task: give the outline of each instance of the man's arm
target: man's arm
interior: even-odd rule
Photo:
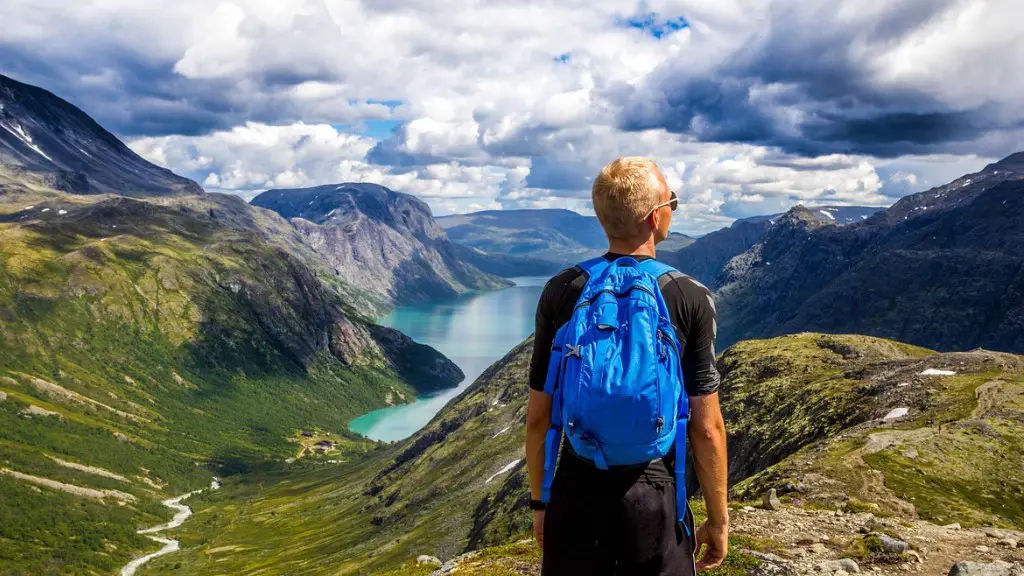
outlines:
[[[534,348],[530,364],[529,383],[530,388],[526,419],[526,433],[525,450],[531,499],[540,501],[542,494],[545,456],[545,440],[551,421],[552,396],[543,392],[555,334],[554,316],[557,305],[567,283],[564,271],[547,283],[538,302],[535,321]],[[543,547],[543,529],[545,512],[541,511],[534,511],[534,533],[539,546]]]
[[[707,509],[708,519],[697,533],[698,549],[694,551],[699,553],[702,546],[707,544],[707,549],[697,566],[701,570],[713,568],[722,562],[727,552],[729,518],[727,504],[728,478],[726,434],[717,393],[691,398],[691,419],[688,429],[694,464]]]
[[[691,278],[681,278],[674,281],[679,293],[678,326],[682,327],[686,343],[682,359],[685,385],[690,399],[690,419],[688,433],[694,465],[706,505],[708,517],[697,533],[698,570],[708,570],[718,565],[724,560],[728,547],[728,510],[727,506],[728,468],[725,429],[718,398],[720,379],[716,366],[715,343],[717,332],[716,308],[709,290]]]
[[[531,389],[529,395],[526,418],[527,422],[526,439],[526,457],[528,470],[531,499],[540,500],[544,473],[545,449],[545,438],[551,423],[551,412],[552,396],[546,393]]]

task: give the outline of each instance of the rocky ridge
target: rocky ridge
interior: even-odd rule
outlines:
[[[308,245],[325,259],[345,282],[387,303],[410,303],[456,296],[472,290],[508,286],[504,280],[483,272],[462,258],[432,217],[429,207],[419,199],[373,184],[346,183],[303,189],[266,191],[252,200],[251,204],[275,211],[290,221]]]
[[[45,189],[77,194],[115,193],[135,197],[203,194],[202,188],[194,182],[147,162],[75,106],[47,91],[0,75],[0,194],[6,189]]]
[[[798,206],[777,221],[752,248],[730,261],[718,290],[720,345],[724,348],[740,340],[808,330],[876,335],[942,350],[965,350],[977,347],[1009,351],[1024,351],[1024,181],[1024,155],[1016,154],[944,186],[904,198],[891,208],[859,223],[842,226],[822,226],[810,210]]]

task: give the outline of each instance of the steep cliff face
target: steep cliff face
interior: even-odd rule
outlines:
[[[129,196],[161,196],[202,194],[204,190],[196,183],[150,163],[140,157],[75,106],[47,91],[0,75],[0,187],[22,185],[31,188],[43,188],[78,194],[116,193]]]
[[[941,350],[962,350],[976,347],[1012,351],[1024,351],[1024,166],[1020,153],[945,186],[905,198],[891,208],[860,223],[847,226],[822,226],[808,218],[809,210],[797,207],[774,225],[754,247],[731,262],[718,295],[720,344],[723,348],[742,339],[809,330],[868,334],[896,339]]]
[[[407,303],[454,296],[473,290],[506,286],[505,281],[481,271],[462,258],[432,217],[428,205],[412,196],[395,192],[375,184],[340,184],[304,189],[267,191],[253,199],[252,204],[272,210],[289,219],[311,247],[325,258],[344,281],[375,296],[394,303]]]

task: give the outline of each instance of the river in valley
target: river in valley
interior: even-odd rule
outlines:
[[[547,277],[511,278],[516,285],[502,290],[472,293],[455,299],[400,307],[379,321],[406,334],[416,341],[433,347],[456,363],[467,376],[458,387],[431,396],[421,396],[416,402],[375,410],[350,422],[351,430],[376,440],[395,441],[407,438],[425,425],[448,402],[464,390],[485,370],[533,332],[536,305]]]

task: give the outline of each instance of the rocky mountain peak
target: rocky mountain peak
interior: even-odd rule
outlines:
[[[368,183],[341,183],[302,189],[287,189],[269,190],[253,199],[252,204],[276,211],[286,218],[300,218],[319,225],[332,226],[351,229],[364,220],[371,221],[424,241],[431,242],[446,238],[444,231],[434,220],[429,206],[414,196],[394,191],[380,185]]]
[[[203,194],[203,189],[196,183],[146,161],[77,107],[47,91],[0,75],[0,185],[25,184],[77,194],[114,193],[134,197]]]

